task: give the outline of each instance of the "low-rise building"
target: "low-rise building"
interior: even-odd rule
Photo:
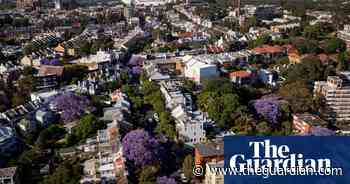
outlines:
[[[105,113],[103,120],[112,119],[111,123],[108,123],[106,129],[98,130],[96,138],[87,140],[83,150],[89,153],[95,153],[96,159],[85,162],[84,167],[84,175],[79,183],[88,183],[92,181],[99,181],[102,183],[129,183],[127,178],[128,172],[126,166],[126,161],[123,155],[121,140],[120,140],[125,130],[130,131],[131,128],[129,123],[125,120],[123,114],[128,112],[123,109],[123,107],[118,106],[114,106],[108,110],[104,109]],[[117,94],[115,100],[117,105],[121,101],[125,100],[123,94]],[[108,112],[108,115],[105,114]]]
[[[0,114],[0,119],[4,119],[6,120],[13,125],[14,125],[20,120],[27,115],[28,115],[34,112],[41,107],[42,107],[43,104],[41,100],[39,99],[37,100],[31,101],[27,103],[16,107],[12,109],[6,111]]]
[[[220,142],[217,142],[203,143],[195,145],[195,164],[198,165],[204,165],[207,163],[214,161],[218,162],[224,160],[224,144],[221,140]]]
[[[91,80],[110,81],[116,80],[118,75],[119,67],[118,63],[117,63],[121,57],[121,53],[113,50],[114,51],[105,51],[99,50],[96,54],[81,58],[77,60],[72,62],[72,63],[81,65],[86,66],[89,68],[89,74],[88,78]]]
[[[273,86],[273,87],[276,86],[278,78],[278,76],[277,72],[264,69],[260,69],[258,73],[258,77],[259,81],[260,81],[266,85]]]
[[[26,55],[21,59],[20,63],[24,66],[26,66],[39,67],[41,63],[40,62],[41,58],[35,55]]]
[[[214,78],[219,76],[219,73],[216,65],[212,63],[208,62],[204,60],[200,60],[200,58],[194,58],[196,57],[186,60],[185,58],[184,63],[185,63],[184,72],[185,77],[186,77],[198,83],[200,83],[204,81],[205,79]]]
[[[77,89],[79,93],[87,94],[90,95],[94,95],[98,94],[100,85],[99,87],[99,85],[98,82],[89,80],[85,80],[81,81],[78,81],[77,86],[78,89]]]
[[[285,55],[285,49],[283,47],[277,46],[263,45],[263,46],[255,48],[252,51],[259,55],[263,56],[262,59],[266,62],[270,62],[282,57]]]
[[[64,68],[63,66],[42,65],[41,65],[39,69],[39,71],[37,75],[35,75],[36,85],[37,86],[35,86],[37,90],[51,89],[55,89],[59,87],[60,81],[61,78],[63,74]]]
[[[132,4],[136,7],[140,7],[138,8],[145,7],[153,7],[162,6],[166,5],[169,1],[170,0],[133,0],[135,1],[131,1],[131,5]],[[128,0],[123,0],[126,1]]]
[[[203,113],[199,111],[191,112],[185,110],[184,106],[179,105],[178,107],[173,110],[171,114],[176,120],[176,130],[178,135],[178,139],[184,141],[187,145],[192,146],[198,143],[205,142],[206,140],[205,132],[204,127],[204,123],[208,121],[207,120]]]
[[[300,23],[290,23],[286,24],[282,24],[271,26],[271,31],[278,33],[285,33],[285,32],[293,30],[300,27]]]
[[[97,162],[98,160],[94,158],[88,160],[86,160],[83,165],[83,172],[84,176],[80,181],[81,184],[90,183],[100,183],[101,180],[97,175],[96,165],[98,164]]]
[[[171,115],[175,118],[176,124],[176,130],[178,135],[178,139],[184,141],[187,145],[192,146],[197,143],[203,142],[206,140],[204,127],[204,123],[209,121],[204,114],[200,111],[195,111],[193,107],[193,103],[192,99],[191,94],[183,93],[182,90],[182,85],[183,85],[181,81],[173,80],[166,81],[162,81],[160,84],[161,88],[160,89],[162,93],[165,98],[165,103],[168,110],[171,111]]]
[[[313,127],[322,126],[327,126],[328,123],[320,118],[319,116],[306,113],[304,114],[293,114],[293,126],[294,130],[301,134],[307,134],[311,133]]]
[[[251,71],[247,71],[244,70],[240,71],[231,72],[229,75],[230,80],[237,85],[246,85],[250,84],[254,82],[254,78],[255,78],[253,73]]]
[[[160,89],[162,93],[165,98],[165,103],[167,108],[172,110],[180,104],[185,104],[186,100],[186,99],[182,91],[181,84],[182,86],[182,82],[181,81],[173,80],[166,80],[168,81],[164,81],[160,82]]]
[[[290,64],[296,64],[300,63],[303,57],[299,52],[294,46],[290,46],[287,50],[288,57]]]
[[[51,110],[42,108],[42,109],[37,110],[35,113],[35,120],[43,127],[47,127],[52,123],[58,122],[59,118],[59,116],[53,112]]]

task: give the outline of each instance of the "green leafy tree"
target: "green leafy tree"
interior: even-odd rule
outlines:
[[[338,71],[342,71],[349,70],[349,66],[350,58],[348,53],[347,52],[343,52],[339,54],[338,58],[338,62],[337,69]]]
[[[37,145],[42,149],[52,148],[56,146],[55,145],[56,141],[63,137],[65,133],[65,130],[61,127],[57,125],[53,124],[55,125],[48,126],[50,127],[40,132],[37,142]]]
[[[257,18],[254,16],[249,18],[248,18],[240,28],[240,31],[244,33],[246,33],[250,31],[248,30],[252,27],[253,27],[257,26],[258,22]]]
[[[67,160],[60,164],[56,170],[55,169],[54,173],[45,178],[41,183],[42,184],[74,184],[79,183],[81,177],[82,169],[82,168],[78,159],[74,159],[72,160]]]
[[[19,93],[15,93],[11,99],[11,103],[13,107],[20,106],[18,105],[22,105],[26,102],[26,98],[20,94]]]
[[[208,81],[204,83],[204,89],[198,97],[198,101],[197,102],[200,109],[208,113],[209,117],[215,121],[219,127],[225,129],[230,128],[233,124],[235,119],[244,108],[240,105],[240,101],[238,95],[234,93],[233,85],[230,81],[222,79],[214,79]]]
[[[25,66],[23,69],[23,75],[26,76],[30,76],[34,74],[35,73],[35,69],[33,67],[29,66]]]
[[[26,76],[18,80],[18,92],[23,95],[23,96],[28,97],[30,96],[31,92],[33,92],[35,88],[35,80],[33,76]]]
[[[171,116],[169,112],[161,112],[159,116],[159,121],[157,125],[157,130],[158,132],[163,134],[170,138],[174,139],[176,137],[175,124],[174,120]]]
[[[269,124],[270,123],[268,123],[264,121],[263,122],[259,122],[256,126],[257,135],[271,135],[272,133],[272,129]]]
[[[284,135],[291,135],[293,132],[293,127],[291,122],[289,121],[283,121],[281,124],[281,134]]]
[[[141,88],[142,86],[142,91],[145,96],[151,95],[153,92],[158,91],[159,87],[153,82],[149,81],[145,81],[145,83],[144,81],[142,85]]]
[[[289,71],[287,75],[287,81],[291,82],[294,81],[302,81],[311,82],[325,79],[324,72],[324,67],[321,62],[317,57],[312,56],[310,57],[304,58],[301,63],[294,65]]]
[[[103,128],[103,123],[97,120],[97,119],[94,115],[90,114],[81,118],[79,122],[79,125],[75,128],[74,133],[76,137],[79,141],[83,141],[84,140],[90,136],[96,133],[96,131],[102,128]]]
[[[87,55],[91,54],[91,50],[92,44],[90,42],[86,41],[84,41],[83,43],[82,41],[80,48],[78,50],[79,54],[83,56],[87,56]]]
[[[319,46],[318,41],[314,40],[300,39],[294,39],[293,38],[292,43],[296,47],[300,54],[317,53],[321,52]]]
[[[87,76],[88,72],[89,72],[88,67],[79,65],[65,65],[64,68],[64,72],[62,77],[62,81],[67,84],[69,84],[77,80],[82,80]]]
[[[233,125],[234,121],[235,118],[239,115],[242,110],[241,108],[242,108],[239,102],[239,98],[238,95],[234,94],[226,94],[220,98],[219,99],[219,103],[221,102],[223,105],[222,113],[221,114],[220,119],[216,120],[218,121],[218,126],[225,129],[229,128]],[[220,110],[217,112],[215,113],[220,113]],[[216,105],[220,105],[218,104],[216,103]]]
[[[159,166],[155,166],[151,165],[143,167],[139,175],[139,184],[154,184],[156,181],[157,174],[159,171]]]
[[[22,53],[23,51],[23,55],[28,55],[32,54],[35,50],[34,46],[30,44],[27,44],[23,49]]]
[[[133,100],[136,100],[136,107],[140,107],[139,108],[145,104],[152,106],[154,111],[159,115],[159,121],[157,125],[156,130],[158,133],[161,133],[172,139],[176,138],[175,124],[174,120],[171,116],[169,112],[166,111],[164,99],[159,88],[160,87],[153,82],[151,82],[146,80],[142,82],[141,91],[140,89],[141,92],[144,96],[143,100],[139,97],[130,98]]]
[[[237,118],[234,122],[235,122],[234,126],[231,129],[232,131],[239,135],[253,135],[254,131],[254,121],[252,117],[250,115],[246,114],[243,114]]]
[[[346,50],[346,43],[342,40],[338,38],[331,38],[331,39],[326,41],[325,43],[325,47],[324,49],[327,54],[329,54],[343,52]]]
[[[257,39],[248,43],[249,47],[252,48],[259,47],[265,44],[267,44],[271,43],[272,39],[271,41],[271,36],[267,34],[266,34],[259,36]]]
[[[121,91],[126,94],[127,94],[128,97],[136,97],[137,95],[137,88],[134,86],[128,85],[130,84],[126,84],[122,86]]]
[[[316,40],[320,39],[320,36],[321,38],[323,32],[321,28],[321,25],[319,24],[315,24],[317,25],[310,25],[305,27],[304,29],[303,36],[308,39]]]
[[[141,109],[143,107],[144,103],[142,97],[138,96],[134,96],[130,97],[130,98],[133,108],[137,109]]]
[[[184,90],[188,92],[192,92],[196,89],[196,85],[193,81],[189,80],[184,80],[184,85],[183,83]]]
[[[300,113],[307,112],[311,110],[313,106],[313,94],[310,88],[306,82],[301,81],[297,81],[295,82],[289,83],[281,87],[278,94],[288,101],[290,105],[293,112],[296,113]]]

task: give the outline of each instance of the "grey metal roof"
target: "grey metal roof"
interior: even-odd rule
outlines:
[[[224,146],[223,142],[217,142],[219,143],[213,142],[212,143],[208,143],[200,144],[196,145],[196,146],[199,151],[200,155],[206,157],[215,156],[219,156],[224,155]]]

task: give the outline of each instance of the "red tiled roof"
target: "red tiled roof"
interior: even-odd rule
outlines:
[[[251,76],[251,73],[246,71],[242,71],[244,70],[240,71],[232,72],[229,74],[230,78],[234,77],[247,78]]]
[[[184,38],[188,38],[193,36],[193,33],[191,32],[181,32],[183,33],[178,33],[178,37]]]
[[[283,47],[278,46],[274,46],[264,45],[262,47],[258,47],[253,49],[254,52],[261,54],[272,53],[272,54],[277,53],[283,53],[284,51]]]

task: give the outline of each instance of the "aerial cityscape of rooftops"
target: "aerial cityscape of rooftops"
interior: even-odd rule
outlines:
[[[207,168],[201,177],[192,174],[194,165],[200,165],[204,168],[214,165],[224,166],[224,137],[242,135],[317,136],[350,135],[350,1],[346,0],[91,0],[0,0],[0,183],[9,184],[138,184],[172,184],[189,183],[224,184],[224,176],[216,175]]]

